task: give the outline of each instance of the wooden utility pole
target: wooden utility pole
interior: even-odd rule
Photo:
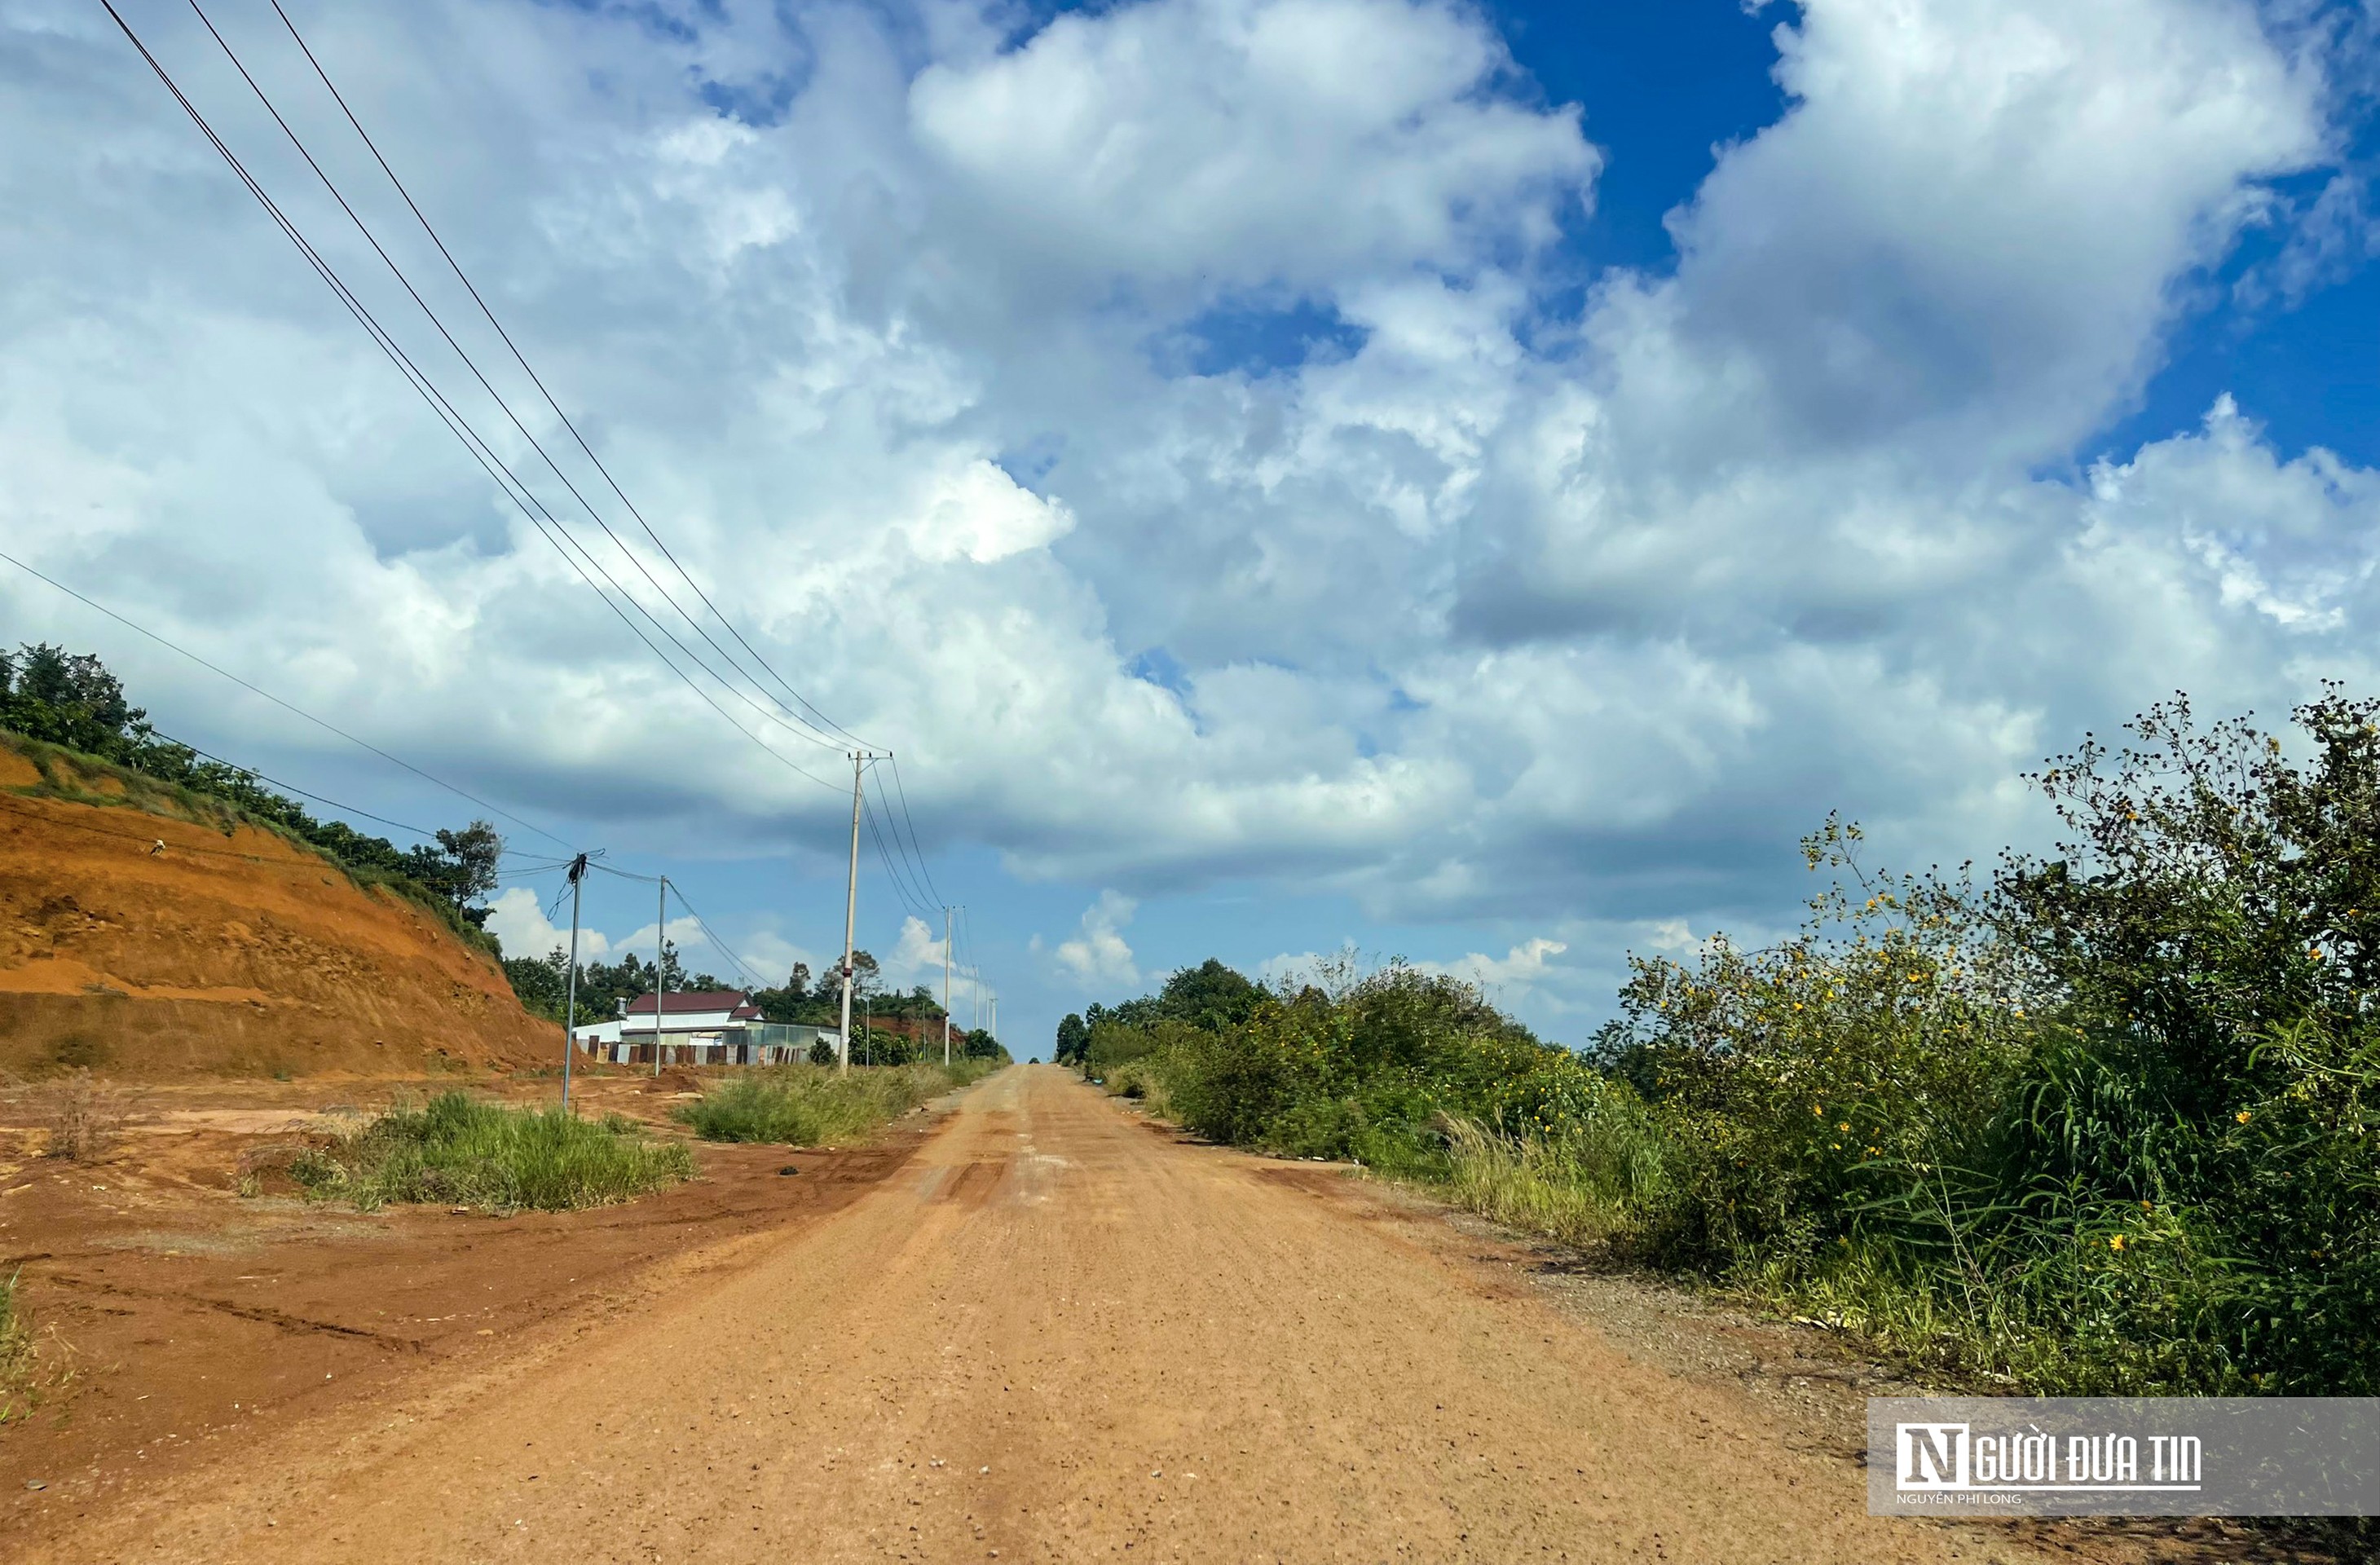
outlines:
[[[944,971],[942,990],[944,1063],[946,1068],[951,1064],[952,1049],[950,1002],[952,952],[952,923],[953,909],[946,904],[943,910],[945,914]]]
[[[576,1050],[575,1024],[576,991],[578,969],[577,956],[582,881],[588,867],[588,855],[581,853],[575,856],[569,867],[568,878],[572,892],[573,918],[570,941],[565,1009],[565,1050],[562,1094],[562,1104],[566,1110],[569,1107],[573,1061]]]

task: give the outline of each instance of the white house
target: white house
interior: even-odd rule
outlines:
[[[766,1023],[746,990],[677,991],[660,998],[656,1028],[656,996],[650,991],[628,1002],[622,1016],[576,1027],[573,1044],[593,1057],[617,1063],[653,1063],[658,1044],[662,1064],[741,1064],[788,1063],[807,1058],[812,1043],[821,1038],[834,1048],[839,1036],[830,1028]]]

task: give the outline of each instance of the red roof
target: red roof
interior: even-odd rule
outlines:
[[[663,997],[662,1013],[665,1015],[724,1012],[734,1020],[759,1020],[761,1014],[745,991],[716,990],[712,991],[673,991]],[[651,1015],[655,1009],[655,996],[648,991],[630,1002],[627,1013]]]

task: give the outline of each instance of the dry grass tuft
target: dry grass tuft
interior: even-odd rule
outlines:
[[[98,1084],[86,1067],[34,1089],[34,1101],[47,1122],[48,1134],[45,1155],[79,1163],[94,1162],[113,1146],[128,1111],[119,1094]]]
[[[64,1393],[77,1378],[73,1352],[52,1327],[47,1341],[38,1339],[25,1317],[19,1294],[20,1274],[12,1273],[0,1281],[0,1427],[24,1419],[42,1401]]]

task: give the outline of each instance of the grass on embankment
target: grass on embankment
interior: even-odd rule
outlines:
[[[698,1101],[680,1107],[674,1115],[704,1140],[811,1146],[854,1138],[949,1090],[970,1084],[996,1068],[990,1062],[962,1060],[948,1067],[928,1063],[854,1068],[845,1074],[831,1068],[803,1064],[775,1068],[735,1078],[706,1091]]]
[[[310,1198],[344,1200],[365,1211],[408,1201],[466,1206],[493,1211],[568,1210],[627,1201],[685,1181],[694,1173],[693,1154],[682,1144],[654,1141],[625,1117],[586,1120],[562,1110],[507,1108],[449,1091],[419,1107],[398,1106],[327,1147],[311,1148],[290,1167],[291,1175]]]

